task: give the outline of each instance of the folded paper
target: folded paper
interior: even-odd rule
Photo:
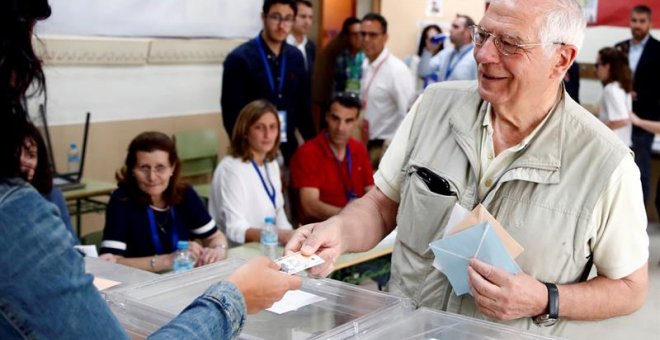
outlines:
[[[513,259],[522,253],[524,249],[503,227],[487,210],[483,205],[479,204],[457,224],[453,225],[451,229],[447,231],[445,237],[456,233],[481,223],[489,222],[492,227]]]
[[[436,264],[440,266],[450,282],[454,291],[458,295],[462,295],[469,292],[469,288],[467,272],[468,265],[470,258],[476,258],[484,262],[502,269],[511,273],[517,273],[521,271],[520,267],[512,258],[489,222],[485,222],[463,230],[441,239],[432,242],[430,246],[436,258]]]

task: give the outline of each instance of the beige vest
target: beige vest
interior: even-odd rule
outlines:
[[[523,271],[541,281],[563,284],[578,281],[590,255],[591,246],[597,241],[588,237],[588,228],[594,207],[609,180],[609,176],[629,150],[601,123],[565,94],[563,99],[536,136],[491,189],[482,203],[526,250],[516,260]],[[398,234],[392,257],[392,275],[390,291],[410,297],[416,304],[485,319],[478,311],[470,294],[456,297],[444,275],[432,266],[434,257],[428,243],[441,237],[453,207],[457,203],[471,211],[479,202],[476,193],[478,183],[479,153],[482,124],[486,110],[486,103],[479,97],[475,82],[451,82],[436,84],[425,91],[412,126],[408,150],[401,170],[404,174],[397,218]],[[447,179],[457,196],[443,196],[430,192],[415,172],[418,167],[425,167]],[[529,317],[509,323],[533,331],[557,334],[563,329],[562,323],[542,330],[531,323]]]

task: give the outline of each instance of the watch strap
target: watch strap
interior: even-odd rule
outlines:
[[[548,292],[548,315],[550,319],[558,319],[559,315],[559,294],[557,286],[553,283],[547,283],[547,282],[543,284],[545,284],[547,288]]]

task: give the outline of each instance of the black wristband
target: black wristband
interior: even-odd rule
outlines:
[[[559,319],[559,296],[558,289],[556,285],[552,283],[545,283],[548,291],[548,315],[550,319]]]

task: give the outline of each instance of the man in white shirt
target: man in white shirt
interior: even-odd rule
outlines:
[[[458,14],[451,24],[449,40],[453,43],[453,48],[446,48],[437,55],[438,75],[439,81],[458,80],[475,80],[477,76],[477,68],[473,53],[474,44],[472,44],[470,31],[475,22],[469,16]]]
[[[297,12],[291,33],[287,38],[287,43],[288,43],[298,48],[304,56],[305,65],[308,75],[311,75],[316,53],[316,48],[315,43],[308,39],[307,35],[311,29],[313,17],[313,9],[311,1],[307,0],[296,0]]]
[[[388,51],[385,47],[388,38],[387,31],[387,20],[379,14],[369,13],[362,18],[361,34],[363,39],[362,45],[366,58],[363,62],[361,85],[361,97],[363,105],[364,119],[368,122],[369,136],[368,148],[373,168],[377,169],[380,160],[388,142],[393,136],[405,116],[414,92],[414,80],[407,67],[402,61]]]

